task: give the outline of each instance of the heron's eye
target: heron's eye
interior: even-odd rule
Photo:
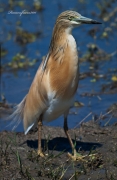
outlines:
[[[68,18],[71,22],[72,21],[74,17],[73,16],[69,16]]]

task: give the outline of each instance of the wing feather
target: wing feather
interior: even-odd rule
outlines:
[[[42,82],[41,80],[42,74],[43,73],[42,69],[41,65],[37,72],[32,84],[27,95],[24,108],[23,121],[25,133],[26,135],[30,129],[35,125],[36,125],[39,119],[41,114],[43,114],[47,107],[47,101],[48,101],[47,97],[47,93],[46,84],[47,80],[46,76],[47,77],[46,73],[44,73]]]

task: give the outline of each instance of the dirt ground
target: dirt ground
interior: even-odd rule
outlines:
[[[21,179],[28,180],[54,180],[58,179],[65,180],[73,180],[71,179],[80,180],[117,180],[117,123],[111,126],[105,127],[101,127],[97,124],[91,121],[81,124],[80,128],[68,130],[74,142],[74,144],[77,150],[80,155],[85,156],[82,160],[74,161],[69,158],[67,153],[70,152],[71,154],[71,148],[62,128],[54,127],[43,127],[42,145],[44,152],[48,155],[43,158],[38,156],[37,155],[37,151],[38,143],[37,139],[38,135],[37,128],[35,131],[31,131],[27,136],[22,133],[16,133],[4,131],[5,132],[0,132],[0,180],[17,180]]]

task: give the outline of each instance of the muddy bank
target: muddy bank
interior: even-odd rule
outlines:
[[[68,157],[67,153],[71,152],[71,148],[62,128],[54,127],[43,127],[43,132],[42,141],[43,149],[48,156],[44,158],[38,157],[36,153],[38,144],[37,137],[38,137],[37,130],[31,132],[26,136],[22,133],[16,133],[4,131],[5,132],[0,132],[0,179],[3,180],[17,179],[38,180],[50,180],[60,179],[65,180],[72,179],[85,180],[89,179],[96,180],[117,180],[117,123],[111,126],[105,127],[101,127],[93,122],[89,121],[90,122],[82,124],[80,128],[76,129],[71,129],[69,132],[80,155],[87,155],[82,161],[78,161],[74,162]]]

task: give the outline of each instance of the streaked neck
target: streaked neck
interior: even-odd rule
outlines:
[[[68,35],[70,35],[72,32],[72,26],[70,27],[64,23],[65,24],[61,23],[56,23],[54,29],[53,30],[52,39],[50,45],[50,49],[51,53],[56,49],[59,47],[65,46],[64,45],[66,42]]]

